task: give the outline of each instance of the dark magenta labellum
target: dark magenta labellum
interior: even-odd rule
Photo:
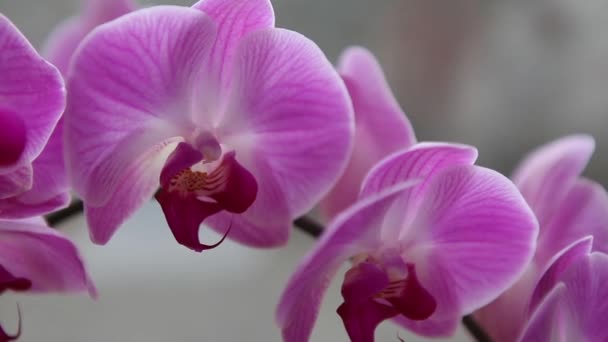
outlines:
[[[342,289],[344,303],[336,310],[342,319],[349,336],[353,342],[373,342],[375,330],[378,324],[387,319],[402,315],[412,320],[423,320],[431,316],[436,308],[436,300],[420,285],[413,264],[407,264],[407,276],[402,279],[390,279],[388,272],[375,263],[364,261],[352,267],[346,274]]]
[[[12,274],[5,269],[1,264],[0,267],[0,295],[7,290],[21,291],[25,291],[31,288],[32,284],[30,280],[22,277],[17,277]]]
[[[186,143],[180,143],[168,159],[160,177],[161,185],[161,190],[156,194],[156,198],[162,208],[173,235],[179,243],[198,252],[217,247],[227,235],[230,228],[228,228],[223,238],[217,244],[209,245],[200,243],[198,235],[200,224],[208,217],[224,210],[228,212],[237,214],[246,211],[251,205],[257,196],[257,183],[253,175],[236,161],[234,152],[230,152],[223,155],[214,168],[205,171],[193,170],[192,166],[205,160],[203,154]]]

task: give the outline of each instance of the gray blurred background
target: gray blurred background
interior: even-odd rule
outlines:
[[[364,45],[375,53],[383,66],[395,94],[414,125],[419,140],[454,141],[476,145],[480,151],[480,163],[509,174],[519,159],[531,148],[565,134],[591,133],[599,146],[586,174],[603,183],[607,183],[608,113],[608,0],[510,0],[506,1],[456,0],[275,0],[277,26],[296,30],[315,40],[334,62],[346,45]],[[288,248],[272,251],[251,250],[230,243],[203,255],[194,255],[175,244],[155,203],[151,203],[137,214],[106,248],[94,247],[88,242],[82,218],[78,218],[62,227],[81,245],[102,296],[96,304],[86,298],[64,297],[0,297],[0,320],[15,327],[15,302],[20,301],[24,314],[24,341],[279,341],[279,336],[272,317],[278,294],[290,271],[313,242],[297,231]],[[66,17],[76,14],[80,4],[78,0],[0,0],[0,11],[11,19],[36,46],[40,46],[51,29]],[[339,303],[339,279],[332,286],[313,337],[313,341],[347,341],[341,323],[334,311]],[[378,331],[378,341],[397,341],[397,328],[387,323]],[[399,333],[409,341],[419,340],[404,332]],[[189,6],[191,1],[166,1]],[[461,330],[459,340],[467,340]]]
[[[420,140],[456,141],[476,145],[480,151],[480,163],[508,174],[525,152],[538,145],[565,134],[588,133],[594,135],[598,144],[596,155],[587,173],[606,185],[608,181],[608,158],[598,158],[608,151],[608,95],[608,1],[598,0],[484,0],[274,0],[278,26],[298,31],[315,40],[333,62],[345,47],[351,45],[363,45],[375,53],[383,66],[396,96],[412,122]],[[47,34],[57,23],[78,11],[80,0],[0,0],[0,11],[10,17],[34,44],[40,46]],[[140,1],[141,4],[164,3],[191,5],[194,1]]]

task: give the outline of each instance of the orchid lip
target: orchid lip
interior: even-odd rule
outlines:
[[[230,226],[223,237],[217,244],[207,245],[200,243],[198,236],[200,224],[208,217],[224,210],[234,214],[244,213],[253,203],[257,195],[257,183],[252,174],[238,163],[235,150],[221,154],[221,145],[209,135],[201,137],[198,142],[205,142],[196,147],[184,142],[180,143],[168,159],[160,175],[161,190],[157,193],[156,197],[162,208],[168,223],[177,241],[185,246],[198,252],[217,247],[224,239],[230,230]],[[220,150],[220,157],[205,164],[206,159],[205,152],[215,157]]]
[[[346,273],[342,289],[344,302],[338,309],[338,313],[341,317],[352,341],[357,342],[373,341],[373,336],[376,326],[384,320],[401,315],[412,320],[424,320],[428,318],[435,312],[437,305],[435,298],[419,283],[414,264],[404,262],[401,256],[389,254],[384,258],[375,259],[364,254],[353,256],[354,266]]]
[[[7,270],[0,264],[0,294],[7,290],[20,291],[25,291],[31,288],[32,283],[29,279],[21,277],[16,276]]]

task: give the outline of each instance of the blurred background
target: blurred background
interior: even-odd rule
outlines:
[[[596,138],[596,153],[586,173],[591,177],[607,185],[608,115],[608,47],[608,2],[600,0],[507,0],[503,1],[459,0],[274,0],[278,26],[296,30],[315,40],[333,62],[348,45],[364,45],[376,54],[399,101],[414,126],[419,140],[454,141],[476,145],[480,151],[480,163],[508,174],[527,151],[554,138],[570,133],[590,133]],[[23,341],[280,341],[273,319],[274,306],[282,286],[299,259],[313,243],[312,239],[296,231],[288,248],[272,251],[251,250],[229,243],[204,255],[193,254],[175,244],[156,203],[151,203],[130,220],[106,248],[92,246],[87,237],[83,219],[78,217],[61,227],[76,240],[89,264],[102,296],[98,302],[76,297],[0,297],[0,320],[10,328],[16,327],[15,301],[20,301],[24,315]],[[0,0],[0,12],[9,17],[36,46],[40,47],[53,27],[79,10],[80,0]],[[347,341],[335,309],[339,304],[339,281],[333,284],[318,322],[313,341]],[[378,341],[397,341],[397,328],[385,323],[378,332]],[[409,342],[419,340],[404,332],[398,333]],[[190,6],[192,1],[167,1],[163,2]],[[461,330],[455,340],[466,341],[466,334]],[[150,5],[151,1],[139,1],[143,5]]]

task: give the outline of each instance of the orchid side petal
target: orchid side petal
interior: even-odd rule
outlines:
[[[531,262],[528,268],[512,286],[489,304],[475,311],[474,316],[477,323],[484,328],[484,329],[494,342],[507,342],[514,341],[519,336],[529,317],[529,301],[535,285],[539,277],[540,270]],[[507,314],[511,317],[507,320],[503,319]]]
[[[529,311],[532,312],[538,305],[557,284],[565,271],[576,261],[582,257],[588,256],[591,253],[594,240],[592,236],[587,236],[573,243],[565,248],[557,254],[555,256],[547,268],[543,273],[542,276],[535,286],[532,294],[527,294],[530,298],[529,307]]]
[[[608,341],[608,328],[605,323],[605,318],[608,313],[608,307],[605,302],[608,297],[608,289],[605,285],[608,281],[608,255],[599,252],[595,252],[589,255],[579,257],[562,273],[560,281],[539,305],[523,335],[520,341]]]
[[[106,244],[121,225],[131,214],[152,197],[159,185],[159,176],[167,158],[175,147],[178,141],[169,139],[153,147],[136,158],[130,166],[121,175],[112,199],[100,206],[85,203],[85,214],[91,240],[97,244]]]
[[[390,208],[398,197],[410,190],[415,183],[406,182],[395,185],[378,194],[362,200],[356,203],[333,220],[311,252],[306,256],[290,279],[281,297],[276,316],[277,321],[282,330],[284,340],[292,342],[304,342],[308,340],[313,328],[323,296],[330,281],[338,270],[340,265],[356,254],[368,252],[379,244],[379,233],[377,228],[381,226],[384,215]]]
[[[594,236],[593,249],[597,251],[608,252],[608,193],[601,185],[586,179],[579,179],[572,184],[569,190],[561,200],[555,198],[554,202],[553,215],[546,219],[545,223],[540,232],[535,260],[537,264],[545,266],[548,260],[572,242],[588,235]]]
[[[30,163],[25,165],[6,174],[0,175],[0,207],[2,207],[4,202],[13,197],[31,189],[33,180],[33,169]],[[4,217],[4,210],[0,211],[0,216]]]
[[[85,0],[85,7],[84,11],[87,22],[89,25],[94,27],[103,23],[119,17],[135,9],[137,1],[132,0]]]
[[[512,285],[525,270],[533,256],[538,229],[538,224],[531,210],[512,182],[497,172],[477,166],[454,166],[436,175],[423,195],[423,200],[418,209],[418,215],[410,225],[410,229],[402,231],[402,239],[413,244],[408,256],[416,267],[420,283],[437,300],[437,310],[428,320],[407,325],[411,330],[425,332],[424,324],[433,324],[435,319],[440,320],[454,316],[455,311],[466,314],[488,303]]]
[[[533,262],[515,284],[491,303],[475,312],[476,321],[488,332],[493,341],[500,342],[515,341],[521,334],[533,312],[544,298],[558,283],[563,272],[578,257],[587,255],[591,252],[592,242],[592,237],[585,237],[573,243],[560,252],[548,263],[549,267],[545,270]],[[501,319],[507,314],[511,316],[509,320]]]
[[[218,140],[235,150],[237,159],[256,179],[259,189],[256,200],[248,210],[240,216],[247,226],[265,230],[268,224],[281,231],[269,235],[286,236],[292,219],[310,210],[335,181],[345,166],[350,148],[353,128],[352,109],[344,86],[336,72],[320,50],[313,42],[294,32],[278,29],[268,29],[252,33],[242,40],[236,58],[235,80],[229,107],[218,126]],[[273,245],[285,243],[285,239],[264,242],[259,240],[256,244]],[[240,230],[238,221],[234,221],[233,234]]]
[[[383,227],[383,235],[388,239],[397,238],[405,221],[416,213],[419,200],[423,197],[419,195],[423,192],[436,174],[446,168],[457,165],[472,165],[477,157],[477,150],[473,147],[465,145],[445,143],[419,143],[410,148],[399,151],[385,158],[373,167],[363,181],[361,187],[360,198],[364,198],[401,181],[412,180],[419,180],[418,184],[415,190],[400,198],[399,209],[391,211],[392,224],[388,224]]]
[[[524,331],[522,336],[517,340],[520,342],[554,342],[581,341],[580,337],[573,339],[563,336],[569,324],[568,320],[572,319],[562,307],[566,299],[566,288],[564,284],[559,284],[550,292],[534,313]]]
[[[396,183],[412,179],[421,179],[417,190],[412,195],[422,192],[426,187],[435,174],[449,167],[459,165],[472,165],[477,158],[478,153],[474,147],[466,145],[446,143],[419,143],[408,149],[404,149],[387,157],[373,167],[365,178],[361,187],[360,198],[379,191]]]
[[[87,273],[86,269],[75,245],[57,231],[29,220],[0,220],[0,263],[12,276],[28,279],[31,283],[30,291],[37,292],[73,292],[88,291],[91,296],[96,297],[96,291]]]
[[[73,187],[88,205],[98,207],[105,205],[115,193],[126,172],[134,167],[132,163],[156,145],[171,138],[190,134],[190,119],[191,89],[195,80],[195,74],[215,34],[214,25],[206,15],[197,10],[174,6],[158,6],[133,12],[97,28],[87,37],[73,57],[72,72],[68,82],[69,98],[65,119],[66,163]]]
[[[330,218],[351,204],[356,200],[362,181],[369,170],[380,160],[393,152],[410,147],[416,142],[414,132],[409,121],[391,92],[380,66],[374,57],[368,50],[358,47],[353,47],[346,50],[339,59],[338,70],[345,83],[353,103],[355,118],[355,132],[353,152],[345,171],[337,183],[319,205],[324,217]]]
[[[538,148],[528,154],[516,169],[512,178],[536,214],[542,227],[555,213],[553,204],[561,200],[572,184],[585,168],[594,150],[595,142],[591,136],[583,135],[572,135],[554,141]]]
[[[58,70],[42,58],[16,27],[4,16],[0,14],[0,51],[2,55],[0,62],[0,102],[1,122],[7,126],[2,126],[2,137],[0,141],[3,155],[1,164],[12,164],[8,166],[0,164],[0,173],[4,174],[31,161],[40,154],[62,114],[65,106],[65,91],[63,81]],[[11,147],[4,151],[6,143],[5,136],[15,138],[16,146]],[[17,120],[7,118],[8,114],[17,116],[22,120],[20,125]],[[25,136],[27,140],[22,141]],[[14,131],[4,131],[5,129]]]

